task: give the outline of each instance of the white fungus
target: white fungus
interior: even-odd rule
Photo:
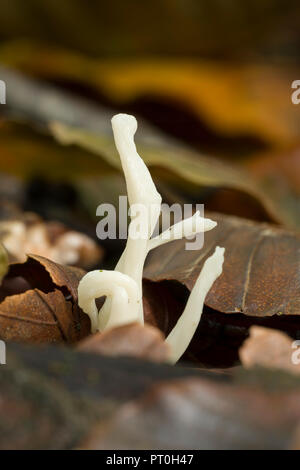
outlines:
[[[131,222],[129,226],[127,243],[124,251],[114,271],[93,271],[84,276],[79,285],[78,292],[79,306],[90,316],[93,333],[117,326],[135,322],[144,323],[142,295],[142,280],[144,264],[149,251],[170,241],[190,236],[213,229],[218,224],[210,219],[201,218],[199,211],[191,217],[175,224],[155,238],[151,238],[160,215],[162,199],[155,186],[147,167],[137,152],[134,140],[134,136],[137,129],[137,121],[132,115],[118,114],[112,118],[112,125],[116,146],[119,153],[126,182],[130,211]],[[170,360],[173,364],[180,358],[187,348],[195,332],[200,320],[206,295],[215,281],[221,275],[224,258],[224,248],[217,247],[214,254],[207,259],[193,288],[184,311],[166,340],[170,347]],[[96,304],[96,299],[106,295],[106,300],[99,312]],[[142,229],[141,233],[137,237],[136,223],[137,211],[140,225]]]

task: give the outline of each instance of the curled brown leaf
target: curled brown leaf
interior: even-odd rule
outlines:
[[[31,255],[24,264],[12,264],[0,287],[0,336],[2,340],[29,343],[52,343],[63,342],[74,343],[88,334],[90,330],[90,322],[88,317],[79,309],[77,301],[77,286],[84,273],[80,268],[66,267],[39,256]]]

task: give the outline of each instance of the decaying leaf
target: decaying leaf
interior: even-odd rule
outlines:
[[[166,361],[169,353],[169,348],[161,331],[149,325],[142,326],[141,324],[135,323],[107,330],[102,333],[97,333],[86,338],[78,344],[78,349],[81,351],[112,356],[132,356],[149,360],[160,362]]]
[[[78,398],[74,400],[73,395],[60,384],[33,370],[23,369],[19,365],[10,363],[1,369],[0,384],[0,416],[0,429],[1,433],[0,444],[0,450],[23,450],[62,449],[72,447],[80,438],[84,437],[90,426],[99,416],[97,408],[86,401],[84,402]]]
[[[203,249],[195,251],[185,251],[186,240],[173,242],[155,250],[150,254],[144,273],[144,308],[146,321],[159,328],[167,335],[173,327],[184,309],[190,292],[206,258],[211,255],[216,246],[225,246],[226,252],[223,273],[214,284],[206,299],[202,318],[191,343],[183,359],[207,367],[229,367],[239,362],[238,350],[248,336],[249,327],[254,324],[282,330],[296,339],[299,328],[300,298],[299,260],[300,252],[300,241],[299,234],[264,224],[258,224],[242,219],[206,212],[206,216],[218,222],[218,226],[213,230],[205,234]]]
[[[199,251],[185,250],[186,240],[175,241],[153,251],[145,270],[144,277],[152,281],[177,281],[191,290],[200,271],[204,261],[213,251],[216,246],[225,246],[226,252],[223,273],[214,284],[206,299],[205,304],[216,311],[224,313],[240,313],[250,316],[263,317],[277,315],[300,315],[300,278],[299,274],[300,258],[300,235],[266,224],[260,224],[245,220],[213,213],[205,214],[211,218],[217,221],[218,225],[215,229],[205,234],[204,248]]]
[[[7,364],[1,368],[0,381],[0,449],[68,449],[76,447],[96,422],[108,419],[124,402],[142,395],[148,388],[150,384],[176,377],[185,377],[197,374],[197,370],[178,369],[165,364],[161,365],[132,358],[115,358],[89,353],[82,353],[70,348],[7,344]]]
[[[91,238],[77,231],[70,230],[62,224],[57,222],[44,222],[36,216],[32,217],[24,215],[23,220],[4,220],[0,221],[0,239],[2,243],[7,250],[13,261],[21,262],[25,262],[28,253],[39,255],[49,259],[57,263],[67,265],[75,265],[86,269],[95,265],[101,260],[103,252]]]
[[[290,447],[290,450],[300,450],[300,425],[299,425],[296,430],[293,437]]]
[[[252,326],[249,331],[250,335],[243,344],[239,351],[239,354],[242,364],[247,368],[258,366],[287,370],[291,373],[300,374],[300,361],[298,356],[300,356],[295,350],[298,347],[293,347],[293,341],[289,336],[282,332],[275,330],[256,326]],[[295,360],[293,363],[293,356],[295,356]]]
[[[266,369],[235,372],[231,374],[219,374],[193,368],[175,367],[134,358],[111,357],[79,352],[71,348],[26,346],[7,344],[7,365],[1,369],[0,380],[1,411],[0,416],[0,448],[17,449],[21,448],[60,449],[78,448],[109,449],[162,449],[166,448],[191,449],[233,448],[244,449],[280,449],[289,448],[295,444],[295,433],[299,423],[299,396],[300,384],[298,376]]]
[[[95,427],[81,445],[81,449],[104,449],[108,450],[119,449],[215,449],[285,449],[289,447],[295,430],[300,421],[299,388],[278,392],[266,392],[260,387],[240,386],[197,379],[191,379],[156,385],[140,400],[124,406],[110,423],[102,423]]]
[[[29,343],[52,343],[63,342],[74,343],[87,335],[90,330],[90,320],[79,308],[77,302],[77,286],[84,272],[78,268],[62,266],[40,256],[31,255],[25,263],[11,265],[7,274],[3,280],[0,290],[0,336],[2,340]]]

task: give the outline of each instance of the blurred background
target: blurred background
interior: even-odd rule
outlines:
[[[62,47],[98,58],[161,57],[186,57],[236,60],[243,61],[253,59],[265,62],[277,60],[297,62],[300,44],[299,31],[299,2],[292,0],[288,2],[281,0],[245,0],[241,2],[234,0],[184,0],[154,0],[150,2],[141,2],[137,0],[113,1],[90,0],[88,3],[82,0],[29,0],[25,2],[21,0],[1,0],[1,9],[0,32],[2,40],[27,39],[39,42],[43,41],[54,46]]]
[[[118,195],[126,193],[112,141],[110,118],[116,112],[134,113],[140,120],[140,129],[137,136],[138,148],[149,165],[166,202],[202,202],[210,210],[278,224],[298,231],[300,224],[299,182],[300,178],[300,106],[291,103],[292,82],[300,78],[300,3],[295,0],[158,0],[143,2],[136,0],[103,1],[99,0],[0,0],[0,78],[6,82],[7,92],[6,105],[1,105],[0,148],[0,195],[2,220],[21,218],[24,212],[33,212],[44,220],[56,220],[95,238],[96,208],[101,202],[117,202]],[[104,243],[109,263],[113,263],[116,242]]]

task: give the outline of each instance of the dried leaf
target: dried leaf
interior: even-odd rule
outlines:
[[[65,389],[61,384],[33,370],[21,369],[18,365],[10,363],[1,371],[0,382],[1,386],[0,397],[0,428],[1,432],[0,445],[0,450],[22,450],[63,449],[70,448],[84,437],[92,423],[101,415],[96,408],[87,401],[73,399],[73,394]],[[34,352],[39,354],[39,349]]]
[[[28,346],[7,344],[7,365],[0,371],[0,396],[6,406],[1,408],[0,421],[0,448],[37,448],[42,449],[83,447],[84,442],[93,448],[172,448],[272,448],[277,449],[289,447],[299,421],[299,377],[282,372],[262,369],[258,371],[250,370],[244,373],[218,374],[193,368],[175,367],[132,358],[113,358],[96,354],[82,353],[70,348]],[[88,438],[92,433],[93,442]]]
[[[295,351],[293,347],[293,341],[289,336],[282,332],[272,329],[254,326],[249,329],[250,334],[249,338],[245,341],[239,351],[240,358],[243,365],[247,368],[258,366],[287,370],[288,371],[295,374],[300,374],[300,363],[292,363],[292,356]]]
[[[191,290],[198,276],[205,259],[209,256],[218,245],[226,248],[226,254],[222,274],[214,284],[206,299],[205,304],[218,312],[242,314],[261,317],[277,315],[300,315],[300,280],[299,276],[300,254],[300,235],[270,225],[254,223],[246,220],[212,213],[206,215],[218,222],[218,226],[213,230],[205,234],[204,248],[200,251],[185,251],[186,240],[175,241],[153,251],[145,270],[144,277],[152,281],[158,282],[166,280],[179,282]]]
[[[102,333],[97,333],[84,339],[78,344],[78,349],[84,352],[97,353],[110,356],[132,356],[158,362],[163,362],[167,360],[169,352],[168,345],[165,343],[163,334],[158,329],[148,325],[143,326],[137,323],[118,327],[108,330]]]
[[[29,343],[48,343],[65,342],[72,343],[78,341],[90,332],[90,320],[79,308],[77,302],[77,286],[84,272],[78,268],[62,266],[42,257],[31,255],[25,263],[11,265],[9,270],[3,281],[0,291],[0,336],[2,340]]]
[[[197,370],[178,369],[170,366],[157,364],[132,358],[118,358],[104,357],[97,354],[82,353],[70,348],[28,346],[12,344],[7,344],[7,364],[1,368],[0,381],[0,449],[69,449],[77,446],[93,425],[102,420],[107,420],[123,403],[140,395],[153,383],[171,378],[197,375]]]
[[[300,420],[300,408],[299,403],[300,391],[299,387],[293,390],[266,392],[260,387],[240,386],[197,379],[191,379],[156,385],[140,400],[124,406],[111,422],[98,424],[83,442],[79,448],[91,450],[100,449],[112,450],[117,449],[203,449],[207,450],[234,449],[284,449],[289,447],[294,432]]]
[[[185,306],[190,292],[205,260],[214,250],[217,245],[226,247],[226,252],[223,273],[214,284],[206,299],[203,313],[199,326],[183,359],[203,367],[230,367],[239,363],[238,350],[248,336],[249,327],[255,324],[281,330],[296,338],[299,330],[299,296],[300,292],[299,285],[299,235],[267,224],[257,224],[243,219],[205,212],[207,216],[218,222],[218,226],[213,230],[205,234],[204,247],[198,251],[185,251],[185,240],[172,242],[162,248],[158,248],[150,254],[144,273],[144,304],[146,321],[162,330],[166,336],[175,325]]]
[[[290,446],[290,450],[300,450],[300,425],[299,425],[296,430],[292,439],[291,445]]]

